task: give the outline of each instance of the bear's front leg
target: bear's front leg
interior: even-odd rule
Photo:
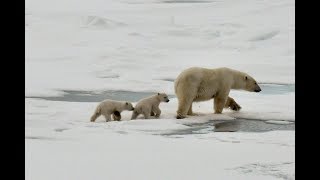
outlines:
[[[158,117],[160,116],[161,112],[162,111],[158,108],[160,107],[154,107],[155,117],[159,118]]]
[[[234,99],[230,97],[228,97],[225,105],[225,108],[227,108],[231,107],[229,108],[235,111],[239,111],[241,108],[241,106],[240,105],[236,103]]]
[[[112,115],[113,119],[116,121],[120,121],[121,119],[121,115],[119,111],[115,111]]]
[[[227,97],[215,97],[214,100],[214,113],[217,114],[221,114],[224,107],[226,103]]]

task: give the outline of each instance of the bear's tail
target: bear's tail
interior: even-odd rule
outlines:
[[[101,109],[100,105],[98,106],[96,107],[98,108],[96,108],[94,113],[91,117],[90,121],[93,122],[101,115]]]

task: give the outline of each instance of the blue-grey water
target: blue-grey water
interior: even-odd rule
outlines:
[[[144,92],[122,91],[110,91],[112,90],[104,91],[90,91],[70,90],[62,90],[63,94],[64,95],[58,96],[47,97],[35,96],[28,96],[25,98],[37,98],[52,101],[56,101],[79,102],[100,102],[105,99],[110,99],[122,101],[128,101],[135,102],[145,97],[147,97],[155,94],[158,92]],[[282,94],[286,93],[295,92],[295,85],[265,84],[261,84],[261,90],[262,88],[261,94]],[[169,99],[175,97],[175,95],[169,95]]]
[[[287,124],[278,124],[266,123],[260,120],[237,119],[233,121],[210,121],[206,123],[201,124],[197,123],[198,124],[187,125],[191,127],[185,130],[179,130],[164,134],[168,136],[172,135],[187,134],[200,134],[212,132],[236,132],[240,131],[247,132],[262,132],[276,130],[295,130],[295,123]],[[42,99],[50,101],[82,102],[100,102],[105,99],[110,99],[122,101],[127,101],[136,102],[143,98],[156,94],[156,92],[143,92],[121,91],[88,91],[66,90],[61,90],[64,94],[60,96],[47,97],[35,96],[28,96],[25,98],[33,98]],[[287,84],[260,84],[262,91],[259,93],[264,94],[283,94],[288,93],[295,92],[295,85]],[[169,98],[173,98],[176,95],[169,95]]]

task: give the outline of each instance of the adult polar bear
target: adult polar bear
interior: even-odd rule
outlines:
[[[196,67],[191,67],[181,72],[181,74],[176,78],[174,86],[178,101],[177,119],[185,118],[187,114],[188,115],[194,115],[192,111],[192,103],[195,102],[206,101],[214,98],[214,110],[216,114],[222,113],[223,108],[230,108],[236,111],[240,110],[241,107],[235,102],[233,98],[229,97],[229,93],[231,89],[240,89],[252,92],[260,92],[261,89],[254,78],[243,72],[224,67],[220,68],[211,69]]]

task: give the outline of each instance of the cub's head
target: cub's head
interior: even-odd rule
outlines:
[[[261,89],[257,83],[255,79],[250,76],[246,74],[244,76],[244,89],[251,92],[260,92],[261,90]]]
[[[164,93],[158,93],[157,96],[161,103],[162,102],[169,102],[169,100],[168,96]]]
[[[131,105],[133,104],[129,102],[125,102],[125,103],[124,107],[125,105],[124,109],[126,110],[133,111],[134,109],[133,105]]]

